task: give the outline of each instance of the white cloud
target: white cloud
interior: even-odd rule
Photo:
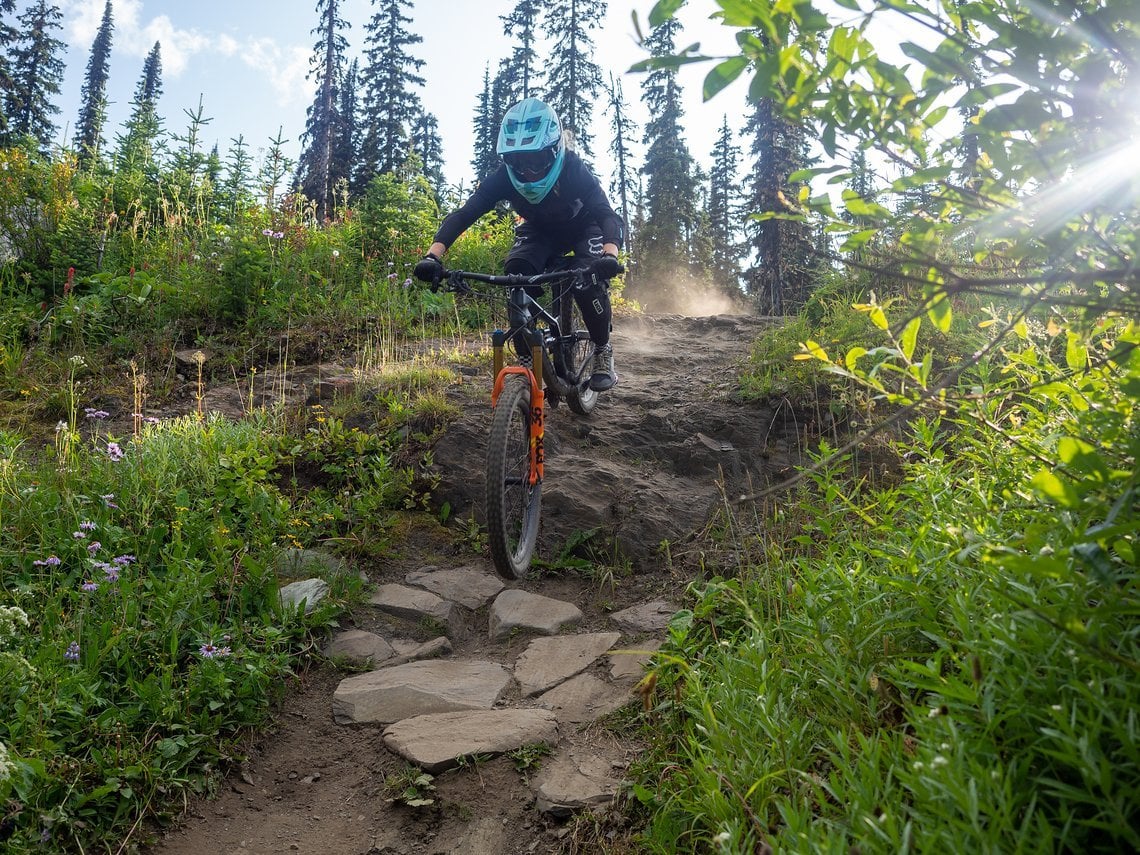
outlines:
[[[311,96],[311,87],[305,77],[308,72],[311,50],[298,46],[280,47],[273,39],[250,39],[240,54],[245,64],[265,77],[277,94],[277,103],[281,105],[294,104],[300,96],[306,103]]]

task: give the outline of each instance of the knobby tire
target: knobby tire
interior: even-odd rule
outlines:
[[[488,443],[486,508],[491,554],[497,573],[509,580],[521,579],[527,574],[535,548],[540,518],[541,482],[531,486],[529,480],[530,409],[531,388],[520,378],[510,376],[505,383],[493,413]]]
[[[559,315],[559,323],[564,335],[574,335],[573,341],[564,341],[562,345],[565,376],[569,378],[577,378],[584,365],[588,366],[594,355],[594,346],[590,339],[586,329],[580,308],[572,292],[568,289],[560,296]],[[573,412],[580,415],[590,415],[596,406],[599,393],[584,385],[579,385],[576,389],[570,390],[566,397],[568,405]],[[590,376],[586,373],[585,380]]]

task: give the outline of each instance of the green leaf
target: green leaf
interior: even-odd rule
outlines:
[[[1087,369],[1088,359],[1088,352],[1081,336],[1077,333],[1070,331],[1067,334],[1067,343],[1065,355],[1066,362],[1071,371],[1076,371]]]
[[[1047,500],[1061,507],[1070,508],[1078,508],[1081,503],[1079,494],[1073,484],[1046,470],[1042,470],[1033,477],[1031,484],[1036,491]]]
[[[703,89],[703,97],[706,101],[710,99],[739,77],[742,72],[747,68],[749,61],[744,56],[736,56],[721,62],[712,69],[705,78]]]
[[[909,321],[903,331],[900,342],[903,355],[908,362],[912,361],[913,356],[921,323],[921,318],[915,317]]]
[[[673,17],[676,12],[684,5],[685,0],[658,0],[649,14],[649,23],[651,27],[656,27]]]
[[[1057,450],[1058,456],[1068,469],[1086,475],[1096,474],[1106,480],[1110,471],[1109,467],[1105,461],[1092,445],[1085,441],[1075,437],[1067,436],[1061,438],[1058,442]]]
[[[927,308],[927,316],[935,327],[944,333],[949,331],[952,320],[952,311],[948,295],[944,292],[939,292]]]

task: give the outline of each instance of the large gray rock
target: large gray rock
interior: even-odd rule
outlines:
[[[659,640],[655,639],[638,643],[625,650],[612,650],[609,654],[611,679],[621,684],[632,684],[641,680],[644,676],[653,656],[663,643]]]
[[[321,651],[328,658],[343,658],[355,662],[371,663],[375,665],[380,665],[396,656],[396,651],[390,643],[376,634],[362,630],[347,630],[336,635]]]
[[[407,584],[428,590],[447,600],[473,610],[477,609],[485,605],[501,592],[505,586],[502,580],[487,572],[471,567],[463,567],[452,569],[425,568],[409,573],[405,578]]]
[[[460,662],[442,660],[433,660],[409,663],[381,669],[347,678],[338,685],[333,698],[333,714],[337,723],[370,722],[386,724],[419,715],[463,710],[490,709],[511,681],[510,673],[499,664],[482,661]]]
[[[455,766],[460,758],[475,755],[497,754],[535,743],[555,744],[559,738],[556,718],[549,711],[534,709],[505,709],[474,712],[460,712],[424,715],[402,720],[386,728],[383,735],[385,744],[396,753],[429,772],[438,772]]]
[[[303,606],[304,614],[310,614],[329,593],[329,584],[323,580],[314,578],[291,583],[279,589],[279,596],[282,606],[289,610],[295,610]]]
[[[579,622],[583,616],[581,611],[573,604],[514,589],[507,589],[497,597],[491,607],[489,622],[491,640],[498,640],[506,637],[516,630],[534,632],[546,635],[556,635],[564,626]]]
[[[650,602],[634,606],[612,614],[611,619],[620,627],[628,632],[658,632],[666,628],[677,609],[662,599]]]
[[[589,755],[578,757],[560,755],[546,764],[532,782],[532,787],[535,793],[537,810],[558,818],[564,818],[579,810],[596,807],[609,803],[617,792],[620,782],[614,774],[615,769],[612,761],[604,757]]]
[[[516,661],[514,673],[524,696],[536,694],[552,687],[585,669],[608,651],[621,638],[618,632],[605,633],[596,633],[534,639]]]
[[[539,696],[538,701],[539,705],[554,712],[560,722],[573,723],[590,722],[618,709],[634,699],[628,687],[616,687],[589,674],[580,674]]]
[[[385,612],[406,619],[418,621],[426,619],[435,621],[450,629],[454,605],[428,591],[395,584],[384,584],[379,587],[368,602]]]

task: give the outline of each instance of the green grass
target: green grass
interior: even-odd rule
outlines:
[[[1140,753],[1135,712],[1140,701],[1136,534],[1136,402],[1140,388],[1137,328],[1121,320],[1070,346],[1058,365],[1048,333],[1021,330],[1004,344],[1003,357],[962,379],[964,395],[913,419],[893,440],[900,476],[887,482],[853,479],[846,460],[829,461],[758,516],[736,521],[750,559],[727,577],[692,584],[690,608],[676,617],[659,660],[659,694],[650,735],[656,747],[633,792],[645,811],[644,847],[657,852],[719,851],[874,852],[1132,851],[1140,845]],[[1117,358],[1072,373],[1085,347]]]

